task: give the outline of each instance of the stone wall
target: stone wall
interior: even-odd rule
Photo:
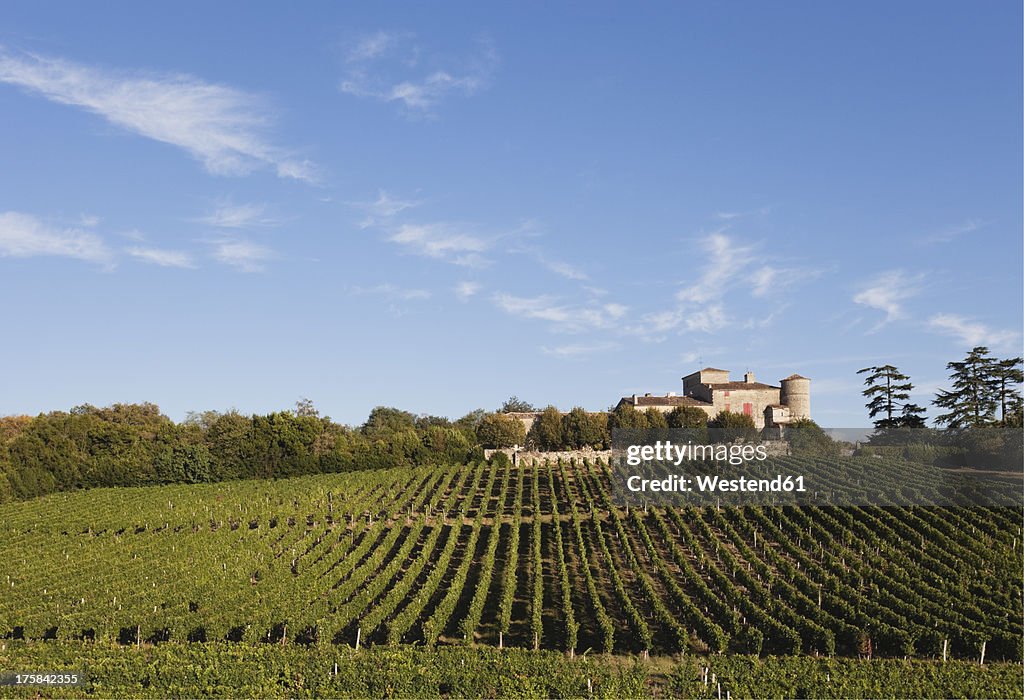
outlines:
[[[544,452],[532,450],[520,450],[516,451],[511,448],[503,449],[484,449],[484,458],[489,459],[496,453],[501,452],[507,455],[512,459],[514,464],[523,464],[542,463],[546,461],[556,462],[560,459],[565,461],[574,460],[578,462],[585,460],[594,461],[598,460],[607,461],[612,455],[612,450],[598,450],[588,449]]]

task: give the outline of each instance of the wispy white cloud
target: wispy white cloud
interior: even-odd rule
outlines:
[[[249,273],[264,271],[265,263],[275,257],[274,252],[268,247],[245,239],[235,238],[222,238],[212,242],[212,255],[214,259],[223,264],[234,267],[240,271]]]
[[[702,271],[696,279],[682,284],[675,294],[670,307],[647,312],[626,326],[627,333],[641,341],[658,342],[665,340],[673,333],[696,332],[711,334],[730,327],[762,327],[775,320],[786,304],[775,303],[773,314],[744,318],[728,308],[737,294],[748,294],[757,300],[778,295],[796,285],[818,276],[822,270],[779,265],[763,252],[759,244],[742,241],[720,229],[703,235],[690,244],[704,257],[693,256],[692,269]],[[729,217],[739,217],[747,214],[735,213]],[[766,208],[755,213],[767,213]]]
[[[371,201],[355,202],[349,202],[350,206],[366,212],[366,218],[359,224],[361,228],[366,228],[384,223],[405,211],[419,206],[423,201],[399,198],[382,189],[380,189],[376,199]]]
[[[458,265],[473,267],[482,267],[488,265],[490,260],[481,255],[491,247],[492,241],[477,235],[466,233],[449,224],[402,224],[389,236],[388,240],[403,247],[410,252]]]
[[[0,257],[28,258],[38,256],[56,256],[73,258],[101,265],[107,268],[112,268],[114,264],[114,255],[98,235],[76,228],[64,228],[49,226],[32,215],[11,211],[0,213]]]
[[[407,35],[394,32],[378,31],[359,38],[347,51],[345,59],[347,63],[360,63],[377,58],[395,46]]]
[[[191,256],[187,252],[147,247],[136,247],[128,247],[124,250],[128,255],[141,261],[159,266],[192,269],[196,267]]]
[[[693,310],[684,317],[683,324],[686,331],[698,331],[706,333],[712,333],[727,326],[729,322],[729,318],[726,314],[722,304],[713,304],[702,308]]]
[[[1006,329],[994,329],[982,323],[954,314],[938,314],[931,317],[928,322],[928,326],[932,331],[951,336],[958,339],[968,346],[973,347],[981,345],[993,348],[1008,348],[1014,345],[1020,337],[1020,332]]]
[[[706,236],[699,242],[699,246],[706,254],[708,260],[701,266],[704,272],[696,282],[677,291],[676,298],[684,304],[703,304],[720,299],[730,287],[743,279],[742,273],[754,259],[753,246],[742,244],[718,230]]]
[[[671,332],[692,332],[713,333],[733,324],[732,316],[726,311],[725,296],[737,289],[748,290],[755,297],[763,296],[778,289],[784,276],[789,284],[789,270],[783,275],[781,270],[766,264],[754,269],[761,259],[754,244],[741,242],[720,230],[705,235],[696,241],[695,246],[704,253],[704,259],[694,267],[703,271],[697,279],[681,287],[674,296],[674,306],[646,313],[629,326],[629,332],[641,340],[663,341]]]
[[[244,204],[233,204],[226,202],[222,202],[209,214],[196,218],[196,222],[213,227],[234,229],[275,226],[280,222],[265,215],[266,205],[250,203]]]
[[[466,95],[470,95],[480,89],[483,84],[482,76],[473,75],[455,76],[445,71],[438,71],[431,74],[419,82],[405,81],[395,85],[386,93],[378,96],[386,101],[401,101],[407,108],[419,110],[427,110],[433,107],[442,97],[451,92],[460,92]]]
[[[610,319],[617,320],[623,317],[628,312],[628,307],[619,303],[606,303],[600,306],[600,307]]]
[[[347,70],[339,85],[340,91],[354,96],[398,103],[411,112],[428,113],[443,99],[453,94],[469,96],[483,89],[488,85],[498,61],[497,53],[489,40],[480,40],[476,53],[456,68],[435,65],[425,72],[419,69],[420,48],[415,44],[414,35],[383,32],[376,32],[356,40],[346,55]],[[408,75],[415,70],[418,75]]]
[[[752,277],[753,289],[753,296],[758,297],[765,296],[772,287],[773,283],[779,274],[776,269],[770,265],[766,265],[753,273]]]
[[[500,292],[492,297],[493,303],[504,312],[518,317],[549,322],[555,331],[577,332],[607,328],[611,326],[624,316],[628,309],[623,305],[614,303],[598,304],[567,304],[547,295],[523,297]]]
[[[422,289],[405,288],[389,283],[385,283],[372,287],[351,287],[351,294],[358,296],[380,296],[391,300],[402,301],[425,300],[431,298],[432,295],[430,291]]]
[[[752,288],[751,294],[758,299],[783,292],[792,286],[817,277],[821,274],[821,270],[815,270],[803,268],[788,268],[767,264],[753,271],[750,276],[750,281]]]
[[[575,359],[595,354],[612,351],[620,347],[618,343],[610,341],[597,341],[592,343],[588,343],[561,345],[552,347],[542,346],[541,351],[545,354],[555,357],[565,359]]]
[[[101,223],[101,218],[95,215],[81,214],[79,218],[79,224],[84,227],[89,228],[94,228]]]
[[[572,310],[568,307],[556,304],[552,298],[547,296],[529,297],[520,297],[507,294],[497,294],[492,299],[498,307],[509,314],[526,318],[562,323],[568,322],[573,317]]]
[[[584,272],[572,264],[561,261],[551,259],[543,255],[538,255],[538,260],[542,266],[555,274],[570,280],[577,281],[585,281],[589,280],[589,276]]]
[[[747,329],[764,329],[773,325],[779,317],[780,313],[790,304],[782,304],[779,308],[765,315],[750,317],[742,326]]]
[[[60,104],[76,106],[98,115],[118,126],[151,139],[182,148],[202,163],[209,172],[220,175],[241,175],[265,166],[274,168],[280,177],[310,181],[314,179],[314,167],[310,162],[296,158],[270,143],[265,135],[270,121],[267,108],[257,96],[227,86],[205,82],[192,76],[180,74],[162,76],[119,73],[86,66],[65,60],[30,54],[15,54],[0,45],[0,82],[16,85]]]
[[[900,269],[880,273],[862,285],[861,289],[853,297],[854,303],[885,312],[885,318],[872,330],[877,330],[886,324],[905,317],[904,302],[917,295],[920,291],[923,274],[912,274]]]
[[[771,207],[765,206],[757,209],[745,211],[719,211],[714,214],[712,218],[722,221],[732,221],[738,219],[754,216],[764,216],[771,212]]]
[[[922,237],[919,242],[927,244],[947,243],[961,237],[978,231],[989,225],[990,222],[978,219],[969,219],[959,224],[948,227],[936,233]]]
[[[482,287],[480,283],[473,281],[463,281],[455,286],[455,293],[458,298],[463,301],[467,300],[479,293]]]

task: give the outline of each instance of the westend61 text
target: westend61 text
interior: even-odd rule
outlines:
[[[805,492],[804,476],[779,475],[771,479],[754,479],[746,477],[726,479],[719,476],[699,475],[689,478],[679,475],[673,475],[660,479],[646,479],[637,475],[632,475],[626,481],[627,488],[633,492],[720,492]]]
[[[731,465],[736,466],[751,460],[764,461],[767,457],[767,449],[764,445],[736,444],[695,444],[691,442],[684,444],[675,444],[670,441],[659,441],[651,445],[630,445],[627,449],[627,465],[637,466],[644,462],[656,461],[672,462],[676,467],[686,460],[695,460],[727,462]]]

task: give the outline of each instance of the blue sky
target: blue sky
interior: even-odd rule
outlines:
[[[866,425],[857,368],[891,361],[912,376],[925,403],[946,380],[945,364],[981,343],[1003,356],[1020,353],[1022,322],[1022,22],[1020,2],[651,3],[377,4],[306,3],[299,9],[249,3],[4,3],[0,34],[0,292],[4,301],[0,415],[151,400],[176,420],[201,409],[279,410],[305,395],[336,420],[359,424],[375,404],[454,417],[516,394],[535,403],[601,409],[634,392],[679,391],[681,375],[708,364],[773,382],[796,371],[812,378],[813,417],[830,427]]]

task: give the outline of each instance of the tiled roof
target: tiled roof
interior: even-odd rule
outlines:
[[[770,389],[778,391],[779,387],[756,382],[731,381],[732,382],[714,383],[707,384],[714,390],[765,390]]]
[[[781,381],[798,379],[809,380],[809,378],[803,376],[798,374],[793,374]]]

